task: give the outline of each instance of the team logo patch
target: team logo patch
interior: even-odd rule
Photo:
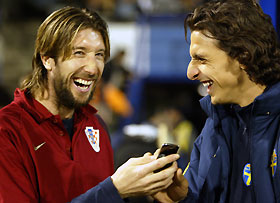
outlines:
[[[101,151],[100,150],[99,141],[100,140],[99,137],[99,131],[98,129],[96,130],[92,128],[94,127],[86,127],[85,132],[87,138],[93,149],[97,152]]]
[[[271,157],[271,161],[272,175],[274,177],[276,171],[277,165],[277,154],[275,149],[274,148],[273,153]]]
[[[251,184],[251,167],[249,163],[247,163],[244,168],[243,171],[243,180],[246,186],[250,186]]]

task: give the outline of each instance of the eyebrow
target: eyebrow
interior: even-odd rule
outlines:
[[[78,47],[73,47],[72,51],[73,50],[78,50],[76,49],[86,50],[84,51],[88,50],[88,48],[81,46],[76,46]],[[105,52],[105,49],[102,48],[96,51],[99,51],[97,52],[101,51]]]
[[[98,52],[101,51],[105,52],[105,49],[99,49]]]
[[[75,47],[75,46],[71,49],[74,50],[79,49],[86,50],[88,48],[80,46]]]

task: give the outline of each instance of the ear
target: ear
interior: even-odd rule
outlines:
[[[41,55],[41,60],[45,68],[49,71],[51,71],[55,64],[55,63],[54,59],[48,56],[45,56]]]
[[[246,68],[246,66],[242,64],[240,64],[240,69],[245,70]]]

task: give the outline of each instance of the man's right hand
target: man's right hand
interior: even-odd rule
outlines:
[[[123,198],[134,196],[151,195],[165,189],[172,184],[174,175],[178,168],[176,161],[180,156],[177,154],[173,154],[156,160],[156,155],[151,155],[151,153],[146,153],[143,157],[137,158],[130,158],[127,162],[117,169],[117,170],[111,177],[113,183],[119,192],[120,196]],[[154,171],[161,168],[167,164],[174,162],[170,167],[166,169],[156,173]]]

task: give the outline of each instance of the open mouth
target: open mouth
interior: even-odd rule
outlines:
[[[80,78],[76,78],[75,80],[74,78],[74,84],[79,88],[82,90],[86,90],[90,88],[90,87],[93,82],[92,80],[85,80]]]
[[[203,86],[206,87],[210,87],[213,83],[213,81],[212,80],[208,80],[206,81],[202,81]]]

